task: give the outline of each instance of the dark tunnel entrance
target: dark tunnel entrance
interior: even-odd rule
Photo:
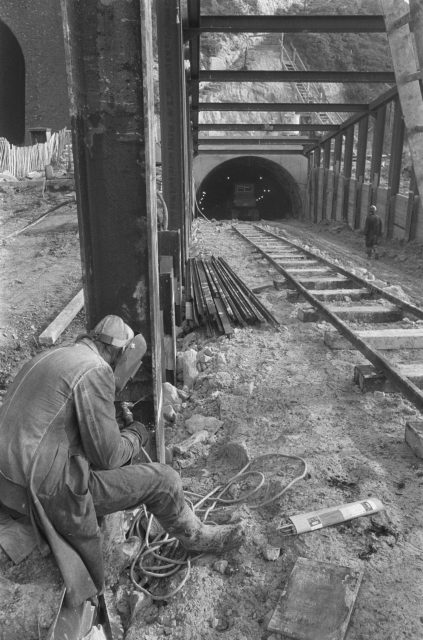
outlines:
[[[25,131],[25,66],[24,57],[20,46],[16,38],[8,27],[0,19],[0,137],[4,137],[11,143],[17,145],[24,143]]]
[[[224,219],[257,220],[259,219],[273,220],[291,217],[300,217],[302,206],[298,185],[290,173],[285,169],[276,163],[266,159],[253,156],[245,156],[232,159],[224,162],[215,168],[205,177],[197,191],[197,207],[207,218]]]

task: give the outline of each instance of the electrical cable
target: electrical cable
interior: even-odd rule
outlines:
[[[183,547],[175,537],[170,537],[143,505],[132,521],[127,537],[136,536],[143,540],[141,547],[133,559],[130,568],[130,578],[134,588],[155,600],[168,600],[181,590],[187,581],[191,570],[192,562],[200,558],[203,554],[190,555]],[[285,458],[302,462],[303,470],[282,489],[267,499],[256,504],[248,505],[252,509],[257,509],[267,505],[279,498],[297,482],[305,477],[308,473],[307,462],[301,457],[289,454],[273,453],[264,454],[249,462],[225,484],[217,486],[204,496],[188,490],[184,492],[186,501],[197,515],[201,514],[201,519],[204,523],[215,508],[220,506],[224,507],[245,502],[256,496],[266,483],[265,474],[261,471],[250,469],[254,465],[270,458]],[[152,592],[162,578],[168,578],[185,568],[185,573],[177,586],[171,591],[163,595]],[[224,496],[234,484],[240,484],[252,477],[257,477],[258,481],[255,487],[241,496],[229,498]],[[191,498],[199,499],[194,503]],[[146,560],[154,561],[153,565]]]

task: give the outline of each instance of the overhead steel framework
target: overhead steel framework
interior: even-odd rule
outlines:
[[[201,17],[200,27],[192,24],[183,30],[185,38],[192,38],[207,32],[224,33],[280,33],[311,32],[315,33],[322,32],[342,33],[385,32],[384,15],[285,15],[281,16],[275,15],[256,15],[252,16],[224,15],[214,16],[206,15]]]

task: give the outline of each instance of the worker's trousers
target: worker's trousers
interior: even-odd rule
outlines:
[[[178,473],[167,465],[158,463],[148,463],[130,465],[110,470],[90,471],[89,490],[91,494],[97,516],[99,517],[123,510],[132,509],[143,503],[149,511],[154,514],[165,529],[172,525],[179,516],[185,503],[181,479]]]

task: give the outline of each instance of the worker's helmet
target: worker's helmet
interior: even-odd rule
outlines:
[[[134,333],[130,327],[118,316],[114,315],[107,315],[96,325],[90,335],[94,339],[109,345],[119,348],[124,348],[134,337]]]
[[[369,207],[369,211],[372,212],[376,213],[377,209],[378,208],[374,205],[372,205]]]

